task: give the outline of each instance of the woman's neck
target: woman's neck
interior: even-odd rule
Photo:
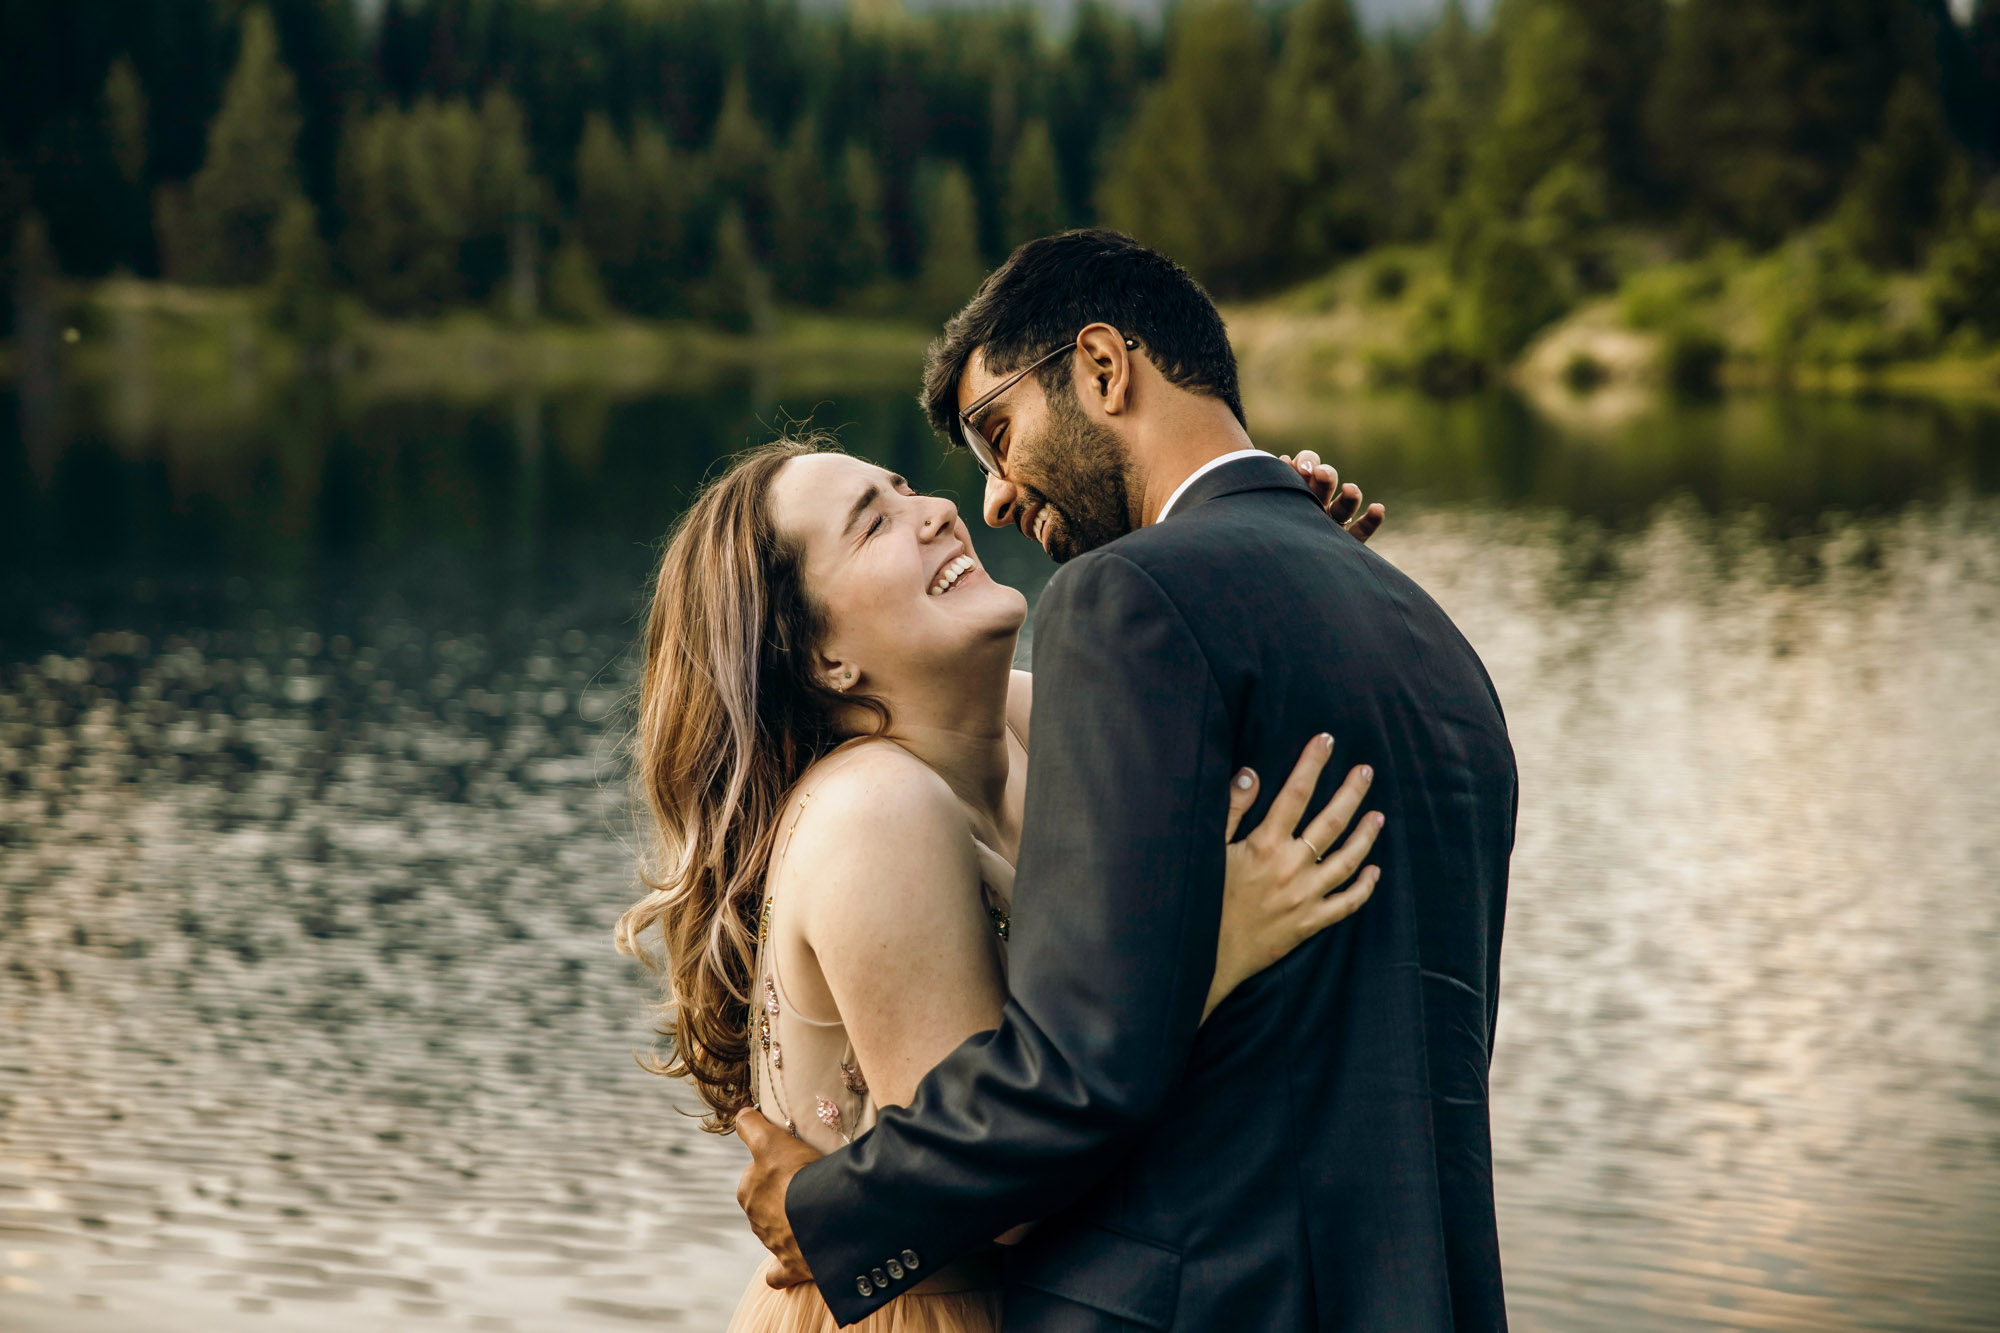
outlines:
[[[889,707],[890,723],[885,735],[924,762],[942,777],[972,814],[998,830],[1002,824],[1009,766],[1006,713],[1012,661],[1013,637],[1006,642],[964,657],[947,672],[935,671],[887,684],[874,692]]]

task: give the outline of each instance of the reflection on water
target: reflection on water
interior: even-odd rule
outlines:
[[[30,1328],[611,1327],[719,1327],[755,1257],[730,1198],[739,1153],[671,1109],[686,1098],[634,1066],[644,990],[608,945],[631,882],[614,741],[647,546],[714,458],[815,406],[725,393],[620,404],[403,405],[353,413],[305,398],[256,424],[114,429],[73,403],[60,448],[0,437],[0,1323]],[[1554,431],[1503,400],[1442,407],[1349,402],[1266,426],[1270,442],[1319,441],[1397,513],[1381,547],[1435,592],[1483,654],[1507,703],[1524,784],[1494,1097],[1503,1242],[1519,1328],[1977,1328],[2000,1312],[2000,572],[2000,428],[1990,416],[1888,406],[1728,401],[1613,428]],[[906,400],[825,404],[853,446],[929,485],[975,494],[963,463],[942,464]],[[981,549],[1031,589],[1048,569],[1025,542],[997,533]]]

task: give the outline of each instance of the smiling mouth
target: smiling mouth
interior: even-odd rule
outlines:
[[[975,563],[969,555],[962,555],[949,562],[941,569],[928,590],[929,596],[939,596],[951,590],[964,576],[975,568]]]
[[[1046,503],[1035,503],[1023,516],[1022,529],[1025,535],[1046,548],[1046,535],[1052,523],[1053,511]]]

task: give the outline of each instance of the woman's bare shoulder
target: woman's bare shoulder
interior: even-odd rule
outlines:
[[[910,909],[913,896],[934,894],[965,874],[977,878],[977,862],[966,814],[947,783],[927,765],[891,742],[861,745],[823,762],[824,772],[809,772],[799,789],[809,797],[796,807],[798,811],[784,855],[783,877],[793,884],[811,883],[811,898],[836,897],[848,908],[878,902],[884,908]]]
[[[830,811],[849,819],[871,822],[882,816],[923,820],[947,811],[964,817],[948,784],[929,766],[892,741],[880,740],[859,743],[819,761],[802,776],[797,788],[805,805],[800,827],[802,834],[808,823],[825,824]]]

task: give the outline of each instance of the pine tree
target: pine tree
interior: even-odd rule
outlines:
[[[577,149],[575,169],[577,192],[577,227],[582,240],[602,270],[615,275],[633,264],[638,242],[639,208],[632,160],[607,117],[599,111],[589,114]]]
[[[551,314],[569,322],[587,324],[602,320],[609,310],[595,260],[580,238],[572,234],[562,244],[551,259],[548,286],[548,303]]]
[[[103,86],[102,99],[105,131],[111,146],[113,158],[127,186],[136,190],[144,185],[148,161],[148,102],[129,55],[121,55],[112,64]]]
[[[1933,258],[1932,305],[1941,327],[1948,332],[1967,325],[1988,341],[2000,344],[2000,209],[1980,209],[1959,232],[1938,246]]]
[[[747,83],[740,68],[733,73],[727,85],[710,144],[708,174],[720,202],[735,205],[754,253],[762,253],[768,245],[770,213],[769,180],[773,154],[769,133],[751,108]]]
[[[1513,217],[1545,174],[1567,162],[1592,175],[1602,174],[1605,156],[1604,119],[1583,95],[1592,54],[1588,34],[1556,0],[1520,0],[1502,12],[1505,26],[1497,30],[1504,57],[1500,94],[1489,131],[1479,140],[1473,176],[1482,204],[1498,217]]]
[[[1266,86],[1270,65],[1267,29],[1246,0],[1197,0],[1176,13],[1165,77],[1146,94],[1130,128],[1112,156],[1101,190],[1100,213],[1111,223],[1174,257],[1221,294],[1236,294],[1269,280],[1276,270],[1274,241],[1281,213],[1282,180],[1269,139],[1270,123],[1261,100],[1244,92]]]
[[[1683,0],[1674,10],[1650,113],[1651,136],[1659,160],[1695,224],[1769,244],[1818,217],[1833,203],[1863,144],[1879,130],[1884,106],[1900,75],[1930,56],[1912,49],[1913,27],[1920,28],[1927,4],[1915,0]]]
[[[1842,205],[1838,222],[1858,255],[1877,266],[1913,266],[1944,221],[1945,191],[1954,172],[1963,169],[1938,95],[1913,76],[1905,76],[1885,109],[1882,135],[1863,150]]]
[[[477,163],[477,130],[455,134],[436,103],[425,100],[406,113],[387,107],[352,124],[344,138],[341,165],[342,197],[347,207],[347,226],[341,238],[345,266],[366,300],[379,309],[392,314],[432,313],[458,301],[463,293],[460,248],[469,230],[468,215]]]
[[[102,87],[100,105],[103,132],[116,172],[116,184],[107,182],[108,208],[101,208],[100,224],[120,265],[137,270],[146,264],[150,243],[146,190],[149,164],[148,124],[149,104],[130,56],[122,55],[112,62]]]
[[[338,181],[347,221],[339,243],[344,266],[365,299],[387,313],[430,313],[468,299],[485,301],[505,284],[518,284],[513,265],[533,247],[523,245],[520,228],[538,229],[543,188],[530,172],[526,125],[519,103],[503,91],[488,92],[477,109],[464,99],[420,100],[406,112],[391,107],[351,120],[342,139]]]
[[[1055,150],[1046,120],[1031,120],[1018,135],[1007,171],[1006,222],[1006,244],[1011,248],[1032,239],[1061,231],[1065,222]]]
[[[771,322],[770,280],[755,256],[744,217],[733,202],[725,205],[718,221],[714,245],[714,260],[707,284],[707,312],[711,321],[731,331],[758,334],[768,332]]]
[[[954,161],[933,172],[923,203],[924,246],[916,293],[919,307],[926,316],[942,321],[972,297],[986,273],[978,244],[977,205],[968,173]]]
[[[1069,42],[1051,76],[1049,123],[1059,165],[1066,216],[1089,222],[1107,153],[1124,133],[1153,70],[1148,69],[1153,46],[1132,14],[1117,12],[1102,0],[1086,0],[1078,6]]]
[[[675,151],[659,123],[643,118],[634,127],[631,152],[636,218],[634,265],[626,284],[629,307],[638,312],[655,316],[673,313],[683,307],[682,289],[692,271],[689,243],[695,208],[702,192],[696,161]]]
[[[1305,0],[1290,15],[1271,92],[1271,135],[1285,179],[1286,207],[1293,225],[1288,258],[1292,266],[1310,270],[1366,243],[1375,210],[1364,189],[1359,168],[1370,102],[1368,54],[1347,0]]]
[[[209,125],[206,157],[187,190],[187,224],[196,278],[222,284],[251,284],[262,280],[271,266],[273,233],[287,201],[299,192],[294,160],[300,125],[293,75],[280,60],[271,14],[260,4],[244,11],[239,55],[216,116]]]
[[[297,337],[307,347],[322,347],[332,341],[335,329],[332,277],[327,247],[320,233],[316,212],[301,194],[286,202],[274,235],[274,259],[269,286],[269,315],[274,326]]]
[[[516,262],[532,263],[532,238],[541,225],[543,185],[533,176],[526,118],[520,103],[504,89],[491,89],[480,100],[477,119],[478,152],[466,237],[461,246],[460,268],[471,298],[482,301],[506,285],[510,304],[532,306],[533,273],[515,274]],[[525,291],[517,295],[514,288],[525,281]],[[525,318],[527,308],[515,312]]]
[[[1449,0],[1443,18],[1424,43],[1419,55],[1423,87],[1413,111],[1416,144],[1397,181],[1411,226],[1418,235],[1432,234],[1465,188],[1477,126],[1481,89],[1479,49],[1465,17],[1461,0]]]
[[[1976,128],[1970,147],[1984,156],[1989,168],[2000,154],[2000,0],[1976,0],[1965,34],[1969,57],[1970,74],[1976,90],[1971,99],[1973,106],[1971,121]]]
[[[839,240],[833,195],[821,154],[817,121],[810,113],[800,116],[786,145],[774,165],[771,180],[774,273],[776,290],[786,301],[822,307],[832,301],[838,277]]]
[[[836,201],[841,286],[849,292],[863,292],[884,277],[889,257],[881,174],[872,154],[859,143],[849,143],[843,152]]]

